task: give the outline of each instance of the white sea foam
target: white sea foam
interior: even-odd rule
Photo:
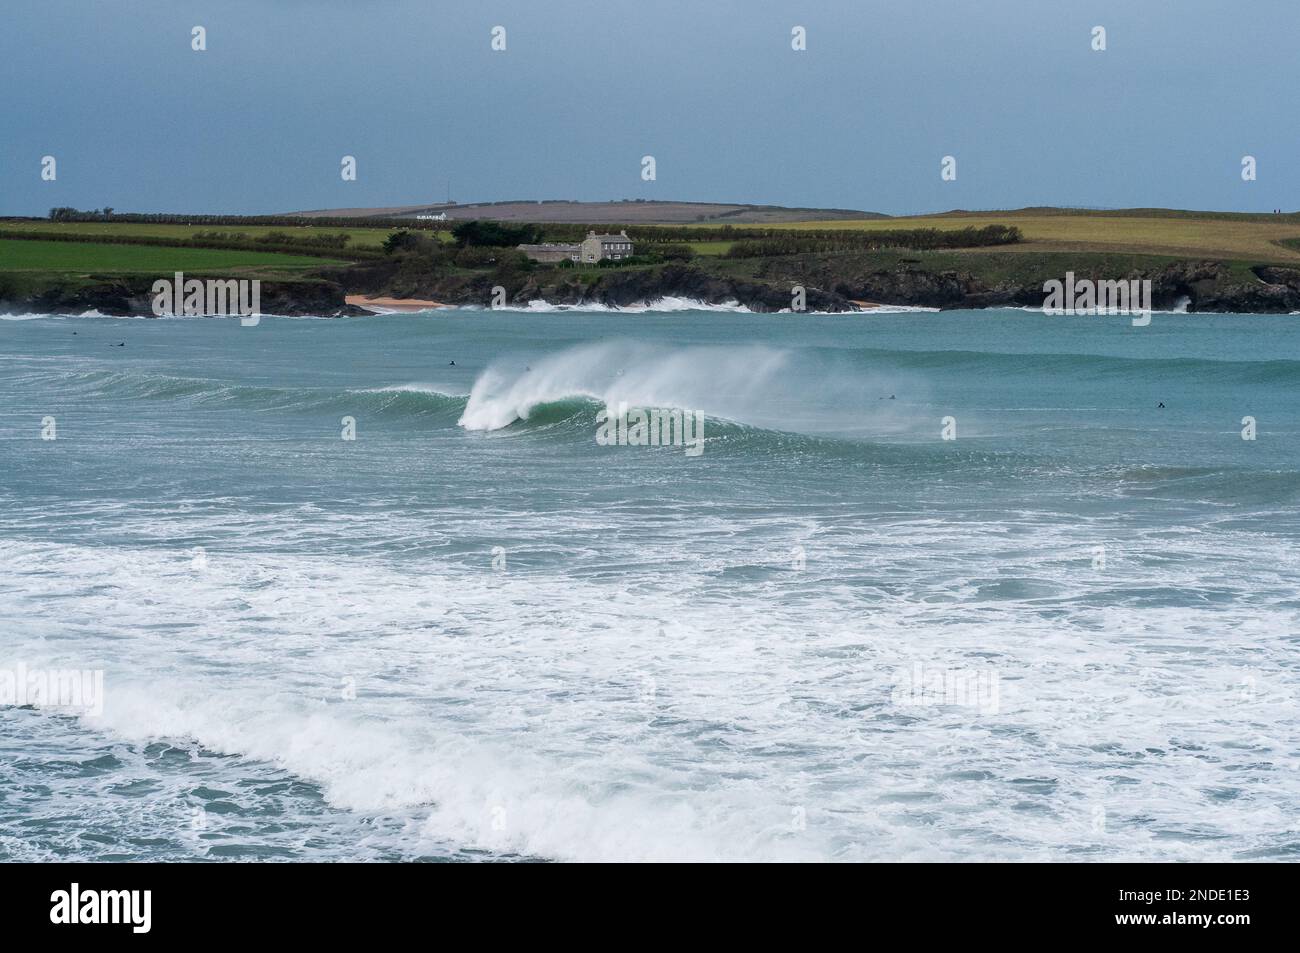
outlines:
[[[889,304],[882,304],[852,312],[813,312],[819,314],[842,314],[861,315],[884,314],[929,313],[940,313],[942,309],[932,307]]]
[[[609,342],[583,346],[541,357],[524,369],[515,362],[493,364],[477,378],[459,424],[470,430],[495,430],[527,417],[538,405],[569,397],[589,397],[613,406],[621,401],[639,407],[679,407],[727,417],[727,409],[748,407],[785,363],[784,353],[761,345],[729,349],[702,347],[673,350],[641,344]]]
[[[656,299],[619,306],[595,302],[586,302],[574,304],[551,303],[541,299],[530,300],[525,306],[504,305],[490,310],[505,312],[552,313],[566,312],[591,313],[626,313],[641,314],[649,312],[662,312],[671,313],[687,311],[697,311],[751,313],[748,308],[735,301],[712,304],[695,299],[666,296]]]
[[[566,398],[587,397],[613,407],[624,402],[630,407],[668,407],[701,411],[710,416],[773,429],[806,432],[882,432],[901,427],[901,404],[882,404],[878,399],[906,388],[916,399],[926,393],[926,383],[914,375],[894,374],[887,380],[849,367],[826,366],[814,377],[791,365],[792,355],[780,349],[762,345],[726,347],[700,346],[673,348],[628,341],[614,341],[580,346],[534,358],[497,361],[477,378],[459,423],[468,430],[496,430],[528,417],[538,406]]]
[[[358,393],[414,393],[453,398],[469,396],[463,392],[455,392],[451,390],[442,389],[418,382],[396,385],[388,385],[370,388],[358,389]]]
[[[282,856],[323,860],[445,856],[462,847],[559,859],[1208,860],[1295,856],[1294,809],[1300,790],[1295,632],[1300,630],[1291,460],[1275,439],[1247,447],[1213,433],[1168,432],[1163,415],[1142,427],[1096,402],[1095,374],[1037,380],[971,354],[953,363],[927,357],[933,334],[914,336],[923,372],[874,371],[890,336],[866,321],[800,347],[780,319],[731,324],[779,326],[770,348],[683,347],[672,322],[609,322],[662,328],[658,345],[614,341],[542,355],[514,319],[474,329],[478,347],[454,342],[462,365],[490,363],[474,389],[484,426],[575,393],[685,405],[782,431],[861,425],[879,431],[917,401],[909,446],[806,440],[727,427],[727,457],[604,451],[568,432],[492,439],[451,426],[451,417],[366,415],[360,390],[454,392],[463,383],[424,376],[435,353],[398,321],[374,321],[369,342],[326,326],[298,327],[296,347],[219,351],[211,336],[175,324],[154,365],[15,348],[0,374],[16,422],[0,445],[0,666],[105,670],[104,715],[81,720],[43,711],[0,712],[17,756],[0,776],[0,853],[30,859],[84,859],[118,851],[210,858],[214,848],[283,846]],[[896,703],[896,676],[919,665],[939,671],[997,674],[997,708]],[[1057,340],[1046,322],[978,323],[965,314],[941,320],[956,345],[999,352]],[[1267,348],[1231,333],[1197,345],[1208,356],[1290,357],[1295,344],[1280,332]],[[189,835],[190,810],[216,798],[232,809],[201,838]],[[1005,427],[1012,413],[1041,441],[970,442],[968,436]],[[937,412],[957,395],[961,440],[939,442]],[[59,415],[59,443],[35,439],[44,405]],[[357,412],[363,437],[344,444],[333,421]],[[1187,484],[1231,481],[1242,496],[1229,508],[1221,490]],[[948,399],[927,402],[927,375],[942,376]],[[9,338],[73,339],[10,326]],[[587,321],[561,322],[563,334],[588,334]],[[1261,478],[1266,504],[1248,502]]]
[[[999,540],[1001,527],[930,520],[880,527],[873,545],[922,598],[873,601],[868,623],[857,595],[834,584],[861,554],[824,576],[748,589],[744,600],[724,598],[711,580],[726,566],[781,565],[785,551],[756,553],[747,539],[711,549],[708,564],[690,565],[691,539],[640,558],[692,567],[638,586],[546,574],[447,571],[437,565],[326,556],[210,552],[197,572],[188,552],[3,542],[0,554],[13,573],[0,620],[13,633],[8,655],[47,667],[89,666],[105,668],[105,713],[86,727],[137,744],[192,739],[208,750],[260,759],[320,785],[329,804],[351,812],[413,816],[418,830],[388,847],[409,855],[450,843],[509,853],[577,860],[1019,859],[1058,856],[1180,860],[1226,857],[1284,831],[1297,782],[1291,672],[1285,638],[1295,612],[1269,603],[1207,615],[1195,608],[1075,607],[1064,620],[1034,611],[1046,590],[1088,592],[1074,567],[1080,543],[1066,530]],[[952,670],[991,665],[1001,678],[998,712],[891,704],[897,673],[919,662]],[[1132,586],[1200,587],[1202,558],[1217,542],[1192,534],[1162,543],[1182,557],[1159,569],[1125,566]],[[1003,583],[1004,551],[1037,566],[1033,595],[981,595]],[[1249,784],[1254,800],[1205,805],[1203,790]],[[1250,558],[1295,570],[1293,558],[1274,548]],[[1109,834],[1094,827],[1098,807],[1106,814]],[[1120,798],[1111,782],[1117,774],[1129,779]],[[343,699],[340,688],[350,678],[356,697]],[[930,566],[939,550],[959,557]],[[50,590],[76,594],[52,603]]]
[[[1050,313],[1042,306],[1015,306],[1007,305],[1004,309],[1039,314],[1044,314],[1050,317],[1066,319],[1089,319],[1096,318],[1111,319],[1126,319],[1131,317],[1134,312],[1116,312],[1112,314],[1101,312],[1096,313],[1082,312],[1074,314],[1064,314],[1059,311],[1054,311]],[[1177,300],[1172,308],[1164,309],[1152,308],[1150,314],[1155,315],[1169,315],[1194,313],[1188,311],[1192,300],[1188,297],[1182,297]]]
[[[675,313],[695,311],[722,313],[754,314],[759,313],[735,300],[718,303],[709,303],[690,298],[666,296],[651,300],[623,305],[612,305],[596,302],[586,302],[574,304],[553,303],[540,299],[531,300],[524,306],[507,305],[491,309],[474,306],[460,306],[460,310],[490,310],[502,312],[535,313],[643,314],[650,313]],[[865,314],[932,313],[941,309],[929,307],[885,304],[859,310],[839,311],[825,311],[809,310],[797,312],[787,308],[773,313],[807,316],[859,316]]]

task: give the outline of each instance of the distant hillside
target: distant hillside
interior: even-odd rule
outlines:
[[[1037,208],[891,217],[849,211],[687,203],[518,203],[338,210],[327,213],[260,216],[55,210],[53,219],[0,219],[0,313],[151,314],[150,288],[159,273],[207,271],[261,279],[264,313],[332,315],[367,311],[348,297],[419,300],[485,307],[501,287],[514,305],[539,300],[559,304],[641,305],[666,297],[721,303],[738,302],[759,312],[790,308],[792,287],[803,286],[811,310],[852,311],[869,302],[940,308],[1035,307],[1042,305],[1044,284],[1072,272],[1095,280],[1150,279],[1156,307],[1203,312],[1300,314],[1300,213],[1270,215],[1159,209],[1096,210]],[[634,258],[591,265],[531,262],[511,249],[455,241],[447,224],[412,221],[409,216],[442,207],[459,219],[505,217],[540,223],[547,240],[570,241],[603,213],[602,229],[626,226],[638,245]],[[386,246],[397,231],[412,232],[407,241]]]
[[[592,224],[685,224],[699,222],[718,224],[774,224],[819,221],[881,219],[889,217],[880,213],[843,209],[824,209],[714,203],[627,200],[614,202],[582,202],[547,200],[366,208],[329,209],[286,213],[307,218],[380,217],[404,218],[445,213],[449,219],[485,219],[539,223]]]

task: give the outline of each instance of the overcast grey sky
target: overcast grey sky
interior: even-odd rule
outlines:
[[[1257,211],[1300,208],[1300,120],[1294,105],[1300,70],[1300,2],[1288,0],[478,0],[3,0],[0,27],[0,214],[43,214],[52,206],[238,213],[421,203],[445,198],[448,179],[456,200],[653,198],[846,207],[897,213],[1032,205],[1161,206]],[[345,183],[338,172],[344,154],[357,157],[358,180]],[[657,160],[657,181],[642,181],[640,159],[649,153]],[[1258,159],[1258,181],[1241,181],[1242,156]],[[956,182],[939,178],[944,154],[958,158]],[[40,180],[43,155],[57,157],[57,181]],[[207,29],[207,51],[191,50],[191,27]],[[791,50],[791,27],[807,29],[807,51]],[[490,30],[505,26],[507,50],[492,51]],[[1090,31],[1106,27],[1107,51],[1093,51]]]

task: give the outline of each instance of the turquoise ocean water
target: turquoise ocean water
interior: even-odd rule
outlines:
[[[635,313],[450,311],[353,319],[169,320],[31,317],[0,320],[0,669],[103,671],[102,713],[13,704],[0,710],[0,859],[299,859],[1162,860],[1293,859],[1300,855],[1300,317],[1159,314],[1143,329],[1120,317],[1052,317],[1020,311],[795,316],[689,309]],[[606,404],[703,411],[705,449],[597,445],[597,412]],[[937,676],[933,693],[906,690]]]

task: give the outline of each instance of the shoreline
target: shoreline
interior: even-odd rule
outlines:
[[[882,313],[895,309],[947,311],[998,308],[1042,309],[1049,301],[1043,282],[1072,262],[1045,261],[1013,280],[995,280],[960,270],[918,267],[904,262],[869,268],[856,257],[774,259],[759,266],[755,275],[719,274],[702,265],[669,264],[651,268],[611,269],[593,276],[575,276],[561,269],[534,268],[508,277],[489,273],[429,274],[400,279],[401,291],[414,294],[410,298],[393,295],[403,261],[322,270],[298,280],[262,280],[260,312],[265,315],[339,317],[466,308],[488,309],[500,291],[506,292],[496,308],[539,313],[564,310],[653,311],[709,309],[766,313]],[[1294,314],[1300,311],[1300,270],[1275,265],[1233,269],[1223,263],[1178,261],[1128,270],[1129,280],[1140,277],[1151,282],[1149,307],[1156,312],[1247,314]],[[66,282],[57,276],[6,289],[0,274],[0,315],[87,315],[153,317],[151,277],[141,275],[105,276],[89,282]],[[792,312],[791,288],[805,287],[803,309]]]
[[[358,294],[345,295],[345,303],[350,306],[364,309],[376,314],[397,312],[402,313],[416,313],[421,311],[456,307],[454,305],[427,299],[406,299],[384,296],[371,297]]]
[[[593,314],[633,316],[646,313],[667,314],[689,311],[710,313],[804,317],[843,317],[857,315],[941,314],[950,312],[1013,311],[1050,317],[1105,318],[1123,318],[1146,313],[1134,311],[1062,312],[1031,305],[991,304],[950,307],[935,307],[901,304],[862,302],[862,306],[839,310],[772,311],[751,309],[735,301],[723,302],[677,299],[670,305],[657,301],[612,305],[599,302],[554,303],[538,300],[492,308],[479,305],[426,302],[422,299],[391,299],[396,305],[383,304],[374,309],[349,302],[347,310],[333,313],[301,310],[259,312],[258,318],[316,319],[323,320],[346,317],[379,317],[397,314],[418,314],[427,311],[466,311],[545,316],[551,314]],[[78,312],[63,309],[12,311],[0,306],[0,321],[21,321],[45,318],[88,319],[181,320],[188,318],[234,318],[240,315],[216,315],[158,316],[150,312],[104,312],[94,308]],[[1187,307],[1151,308],[1150,315],[1174,316],[1217,315],[1228,317],[1274,316],[1281,317],[1300,317],[1300,309],[1289,311],[1268,311],[1195,310]],[[369,299],[372,305],[384,299]]]

